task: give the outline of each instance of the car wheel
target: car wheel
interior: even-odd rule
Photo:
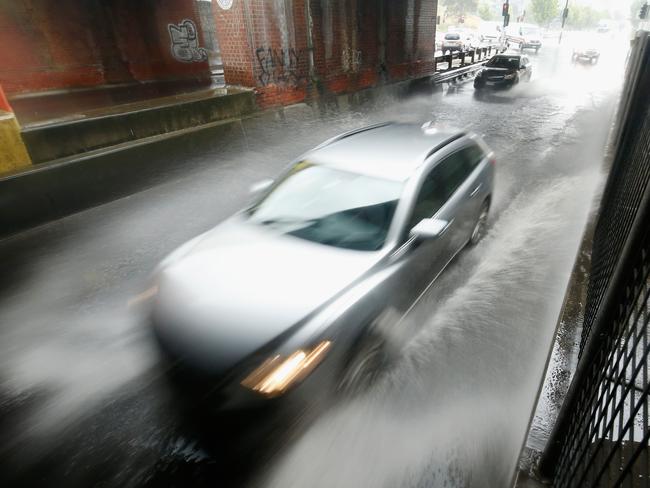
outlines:
[[[484,236],[486,232],[487,228],[487,224],[489,213],[489,203],[486,201],[483,205],[481,211],[473,229],[471,237],[469,243],[473,246],[477,244]]]
[[[386,368],[389,362],[389,357],[386,341],[379,334],[371,333],[361,339],[357,348],[346,363],[341,379],[338,386],[338,390],[345,396],[352,396],[363,392],[367,390],[376,382],[380,375]]]

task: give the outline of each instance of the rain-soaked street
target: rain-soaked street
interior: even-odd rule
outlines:
[[[571,37],[565,37],[561,48],[550,38],[538,55],[530,52],[534,77],[511,90],[475,93],[470,80],[435,91],[398,99],[388,95],[365,101],[343,98],[328,107],[295,106],[245,119],[229,141],[214,141],[210,128],[149,146],[150,158],[176,158],[176,166],[165,165],[154,185],[143,191],[0,240],[0,373],[1,471],[12,482],[2,486],[213,486],[243,483],[266,486],[508,486],[528,428],[569,276],[592,202],[603,176],[603,156],[622,80],[627,42],[606,38],[598,65],[571,63]],[[149,272],[168,253],[188,239],[216,225],[247,202],[249,185],[275,174],[300,153],[342,131],[385,120],[434,122],[482,133],[497,156],[496,187],[488,236],[476,247],[461,253],[404,319],[395,333],[410,333],[402,356],[366,394],[322,408],[307,422],[287,418],[283,435],[264,439],[265,449],[210,436],[209,429],[189,429],[177,416],[161,379],[148,330],[130,300],[144,289]]]

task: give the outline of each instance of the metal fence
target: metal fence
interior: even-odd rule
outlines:
[[[619,119],[613,142],[613,159],[611,171],[604,192],[594,236],[590,281],[588,289],[578,367],[546,450],[540,463],[540,473],[553,481],[555,487],[650,487],[650,419],[649,415],[650,369],[648,354],[650,350],[650,304],[650,44],[647,32],[636,38],[628,64],[626,85],[619,109]]]

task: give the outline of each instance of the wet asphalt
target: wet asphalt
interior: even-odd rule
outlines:
[[[599,65],[572,64],[570,35],[559,48],[552,39],[538,54],[529,53],[534,69],[532,81],[508,90],[474,92],[471,80],[410,96],[340,97],[320,106],[299,105],[245,119],[226,141],[216,140],[209,129],[166,142],[166,156],[177,158],[177,165],[165,164],[148,188],[123,198],[0,240],[0,480],[2,486],[240,486],[507,486],[514,471],[542,379],[564,293],[593,200],[603,180],[603,155],[622,79],[625,46],[607,39]],[[260,440],[239,439],[179,416],[162,379],[150,335],[138,311],[126,303],[143,289],[153,267],[179,244],[219,223],[246,203],[250,184],[273,175],[304,151],[338,132],[385,120],[428,121],[472,130],[483,135],[497,155],[497,182],[489,233],[479,246],[461,254],[409,314],[401,333],[409,335],[401,360],[382,375],[381,382],[363,396],[316,412],[307,424],[287,419],[282,431]],[[549,427],[539,420],[535,431],[542,446]],[[546,391],[541,404],[559,401]],[[151,146],[150,158],[160,157],[160,147]]]

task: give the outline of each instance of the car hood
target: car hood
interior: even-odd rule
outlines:
[[[507,68],[493,67],[486,67],[483,71],[483,75],[486,76],[502,76],[516,72],[516,70]]]
[[[318,308],[357,280],[380,259],[379,253],[345,250],[279,234],[267,228],[246,223],[239,219],[231,219],[206,234],[181,257],[177,258],[158,272],[158,294],[154,303],[154,324],[167,349],[175,356],[213,373],[223,372],[302,321]]]

